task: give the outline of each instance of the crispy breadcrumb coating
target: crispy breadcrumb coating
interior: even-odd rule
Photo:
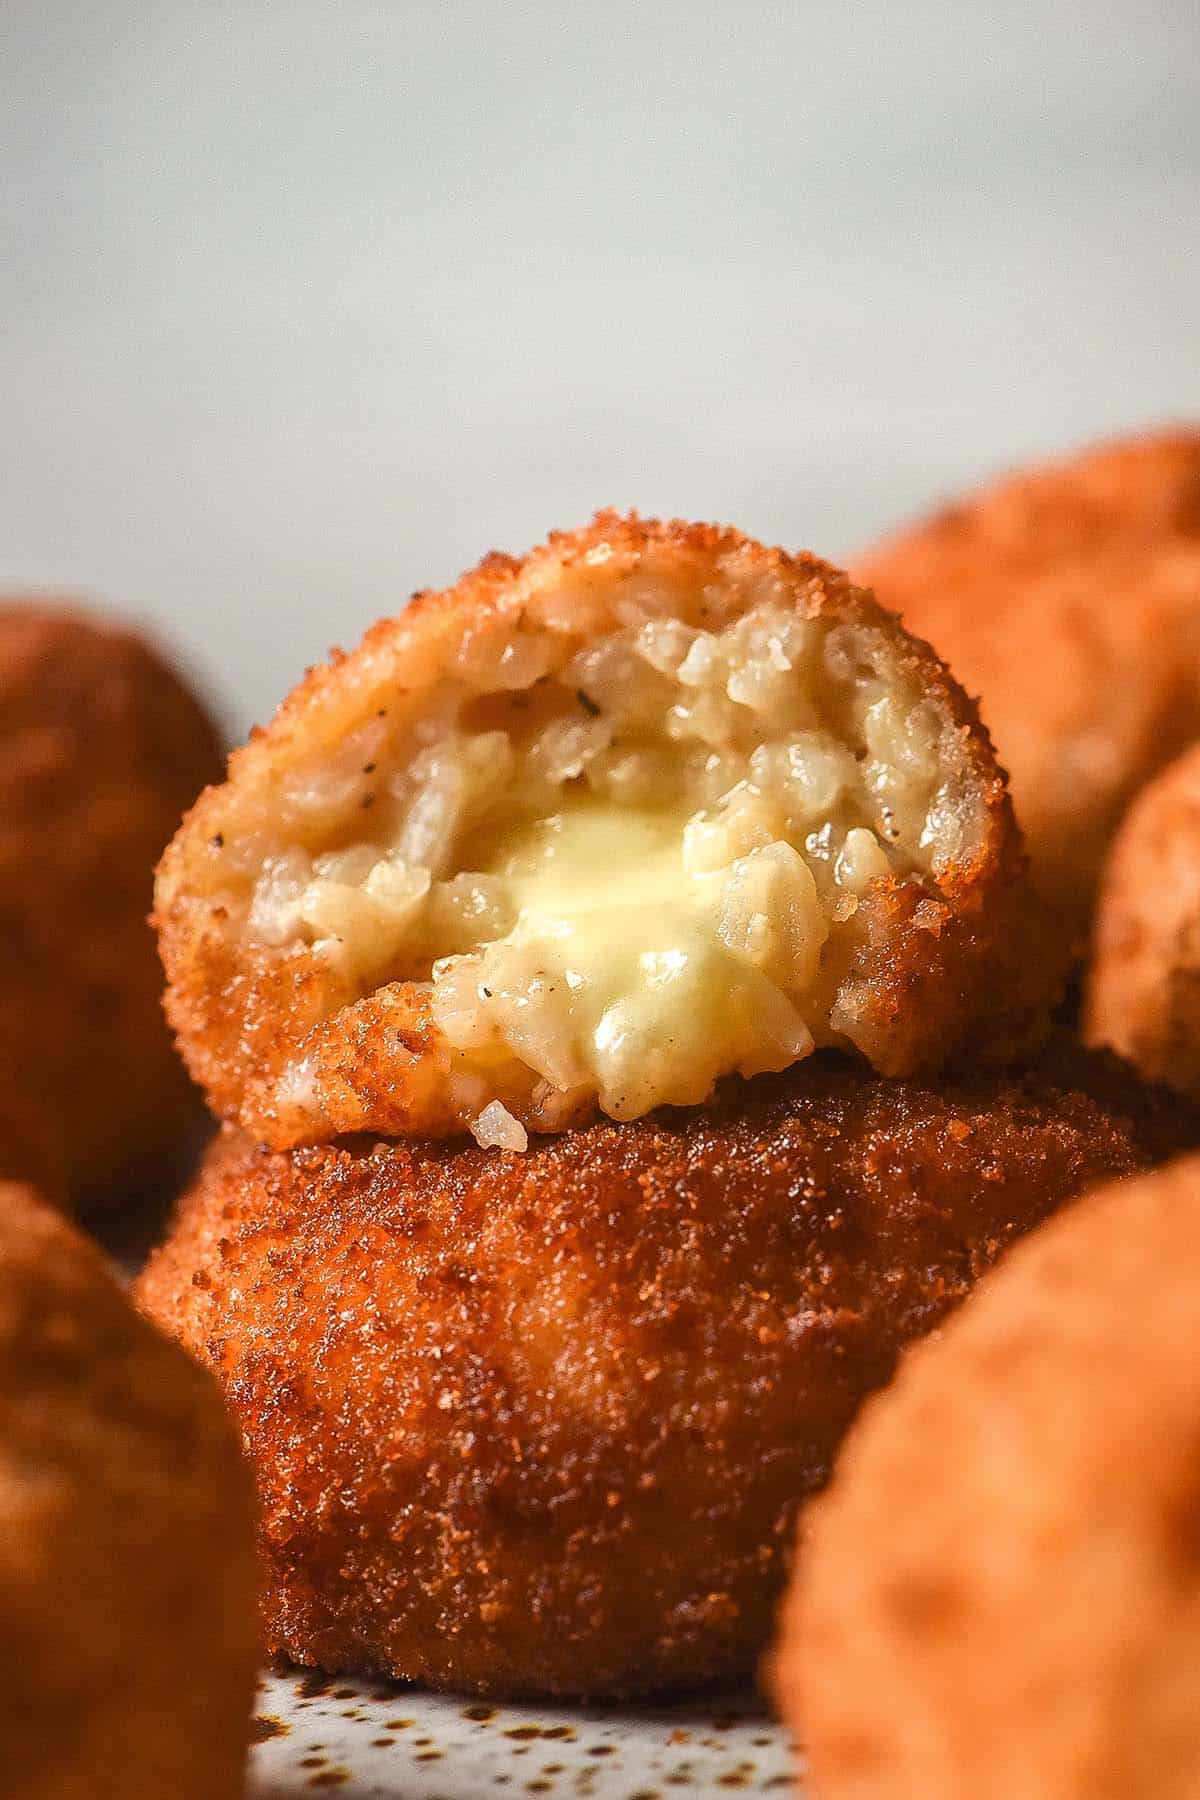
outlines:
[[[1012,1240],[1093,1179],[1132,1171],[1182,1140],[1185,1109],[1149,1096],[1111,1063],[1072,1051],[1023,1075],[933,1086],[877,1078],[827,1052],[783,1076],[728,1083],[712,1106],[542,1138],[523,1156],[436,1141],[271,1153],[227,1132],[137,1287],[139,1304],[220,1376],[258,1474],[268,1647],[300,1661],[493,1694],[627,1695],[745,1677],[768,1635],[797,1507],[825,1479],[835,1447],[863,1395],[887,1379],[899,1349],[939,1320]]]
[[[1038,882],[1060,912],[1064,933],[1083,943],[1105,852],[1128,802],[1150,776],[1200,733],[1200,430],[1182,429],[1119,441],[1004,478],[863,554],[853,568],[914,631],[929,638],[980,705],[1012,783],[1014,801]]]
[[[0,1728],[0,1791],[27,1800],[233,1800],[240,1793],[257,1661],[252,1491],[235,1433],[211,1378],[135,1313],[94,1247],[26,1188],[0,1183]]]
[[[702,1103],[720,1075],[780,1070],[824,1044],[855,1047],[890,1075],[932,1068],[968,1040],[978,1057],[1007,1057],[1039,1030],[1055,979],[1004,785],[974,711],[942,664],[836,570],[718,528],[607,515],[516,560],[494,555],[447,592],[425,595],[305,681],[230,765],[230,780],[197,805],[162,862],[156,898],[171,1016],[190,1067],[219,1111],[278,1149],[362,1129],[385,1134],[476,1132],[482,1141],[519,1145],[528,1130],[559,1130],[597,1112],[630,1120],[659,1105]]]
[[[1147,786],[1133,804],[1116,839],[1104,873],[1097,909],[1093,956],[1088,979],[1086,1026],[1091,1039],[1122,1051],[1146,1076],[1187,1093],[1200,1096],[1200,747],[1188,751]]]
[[[785,1716],[806,1744],[810,1787],[824,1800],[1013,1800],[1191,1800],[1200,1790],[1200,1562],[1197,1551],[1200,1362],[1195,1353],[1200,1300],[1200,1157],[1087,1196],[1016,1249],[937,1338],[911,1351],[891,1389],[870,1402],[847,1442],[828,1493],[809,1516],[775,1663],[775,1685]]]
[[[148,924],[153,867],[185,808],[222,767],[215,728],[195,697],[143,637],[53,599],[0,599],[0,1174],[32,1179],[60,1201],[93,1197],[127,1185],[173,1154],[197,1114],[196,1100],[175,1055],[161,1009],[161,974]]]

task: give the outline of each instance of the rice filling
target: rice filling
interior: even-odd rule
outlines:
[[[718,1076],[782,1070],[824,1042],[854,1043],[854,1019],[838,1010],[837,980],[855,946],[861,900],[881,878],[937,888],[938,873],[971,856],[986,825],[981,798],[964,784],[953,724],[927,699],[880,627],[803,614],[771,592],[739,615],[717,586],[692,596],[643,584],[597,632],[546,594],[514,624],[462,643],[452,667],[422,695],[398,695],[319,760],[290,769],[256,825],[240,892],[225,896],[233,928],[282,953],[303,945],[329,968],[333,1005],[347,1005],[390,981],[420,983],[444,1040],[464,1122],[488,1117],[484,1137],[496,1143],[492,1106],[521,1089],[525,1122],[551,1126],[586,1093],[615,1119],[705,1099]]]

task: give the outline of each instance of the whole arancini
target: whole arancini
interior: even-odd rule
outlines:
[[[830,1488],[809,1516],[773,1666],[783,1714],[806,1748],[808,1783],[821,1800],[1129,1800],[1192,1800],[1200,1790],[1200,1561],[1197,1552],[1200,1361],[1194,1351],[1200,1306],[1200,1158],[1193,1157],[1087,1195],[1013,1251],[936,1338],[909,1353],[892,1387],[869,1403],[846,1443]]]
[[[235,1800],[241,1788],[258,1654],[252,1489],[235,1430],[210,1376],[136,1313],[94,1246],[26,1188],[0,1183],[0,1722],[0,1792],[30,1800]]]
[[[140,634],[54,598],[0,597],[0,1175],[31,1179],[56,1200],[71,1201],[119,1192],[176,1158],[199,1118],[196,1097],[180,1065],[161,1012],[162,975],[148,921],[155,863],[186,808],[223,767],[216,730],[200,702],[162,656]]]
[[[1127,806],[1146,780],[1200,734],[1200,429],[1181,429],[1132,437],[1023,470],[975,491],[860,555],[853,569],[911,629],[931,641],[978,703],[1010,778],[1017,816],[1028,845],[1035,878],[1059,914],[1062,938],[1083,949],[1104,856]]]
[[[798,1507],[825,1479],[838,1442],[864,1394],[888,1379],[900,1348],[939,1321],[1011,1241],[1093,1179],[1134,1171],[1181,1140],[1184,1120],[1104,1061],[1070,1052],[1024,1075],[934,1086],[880,1079],[824,1054],[787,1075],[726,1084],[712,1105],[543,1138],[522,1155],[434,1141],[269,1152],[227,1133],[137,1286],[139,1304],[217,1374],[242,1427],[259,1485],[267,1644],[299,1661],[486,1693],[600,1696],[680,1689],[747,1676],[768,1634]]]

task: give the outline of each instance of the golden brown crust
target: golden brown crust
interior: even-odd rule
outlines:
[[[172,1800],[231,1800],[239,1794],[257,1662],[252,1493],[233,1429],[209,1376],[136,1315],[94,1247],[25,1188],[0,1182],[0,1621],[0,1787],[23,1800],[125,1800],[126,1795],[172,1796]]]
[[[826,1800],[889,1800],[893,1797],[1055,1800],[1182,1800],[1200,1790],[1200,1564],[1196,1556],[1197,1444],[1200,1439],[1200,1365],[1194,1349],[1200,1290],[1200,1157],[1087,1197],[1015,1250],[939,1337],[911,1352],[891,1390],[870,1402],[846,1444],[828,1494],[810,1513],[775,1664],[775,1684],[787,1721],[803,1735],[814,1789]]]
[[[1028,842],[1035,876],[1061,913],[1065,934],[1083,937],[1107,845],[1131,797],[1145,781],[1200,732],[1200,431],[1182,429],[1116,443],[1011,476],[882,543],[858,558],[854,571],[915,631],[931,640],[980,704],[1010,777],[1019,820]]]
[[[228,1131],[137,1287],[139,1304],[221,1377],[259,1475],[269,1647],[331,1669],[364,1669],[484,1692],[608,1694],[683,1687],[747,1674],[767,1634],[795,1509],[825,1477],[833,1449],[863,1394],[887,1378],[899,1347],[937,1321],[1011,1240],[1092,1179],[1130,1171],[1196,1133],[1196,1119],[1147,1095],[1107,1062],[1070,1051],[1023,1076],[934,1087],[878,1079],[826,1052],[784,1076],[729,1083],[714,1105],[542,1138],[524,1157],[432,1142],[267,1153]]]
[[[448,1052],[417,983],[394,982],[363,999],[338,989],[326,961],[308,945],[294,944],[283,954],[228,932],[211,865],[236,834],[246,795],[269,791],[282,772],[385,706],[394,690],[424,686],[465,638],[496,618],[516,620],[531,593],[553,583],[562,569],[602,571],[606,581],[652,561],[656,572],[703,582],[719,563],[782,576],[799,611],[848,619],[885,635],[897,659],[959,738],[964,781],[981,796],[986,823],[975,853],[943,874],[936,895],[882,882],[863,908],[871,926],[849,977],[864,1020],[862,1046],[880,1070],[898,1074],[933,1068],[969,1038],[979,1055],[1002,1061],[1037,1037],[1057,979],[1045,921],[1032,902],[1008,795],[975,709],[927,645],[904,635],[868,594],[815,558],[762,547],[732,529],[601,514],[581,532],[558,533],[520,562],[493,554],[450,590],[419,595],[400,617],[376,624],[356,651],[309,673],[268,726],[231,757],[229,783],[204,794],[161,861],[156,898],[157,921],[168,980],[167,1009],[189,1067],[219,1113],[279,1148],[362,1130],[383,1134],[448,1133],[463,1127],[447,1091]],[[280,1074],[301,1060],[305,1074],[303,1102],[279,1094]],[[519,1095],[505,1100],[527,1123]]]
[[[1200,749],[1191,749],[1151,782],[1134,802],[1113,845],[1101,886],[1087,999],[1087,1030],[1094,1041],[1113,1045],[1150,1077],[1190,1094],[1200,1093]]]
[[[161,974],[147,922],[153,866],[185,807],[222,766],[215,728],[192,694],[141,637],[48,598],[0,600],[0,1174],[35,1179],[58,1198],[80,1198],[126,1182],[172,1151],[196,1113],[195,1098],[177,1061],[161,1012]]]

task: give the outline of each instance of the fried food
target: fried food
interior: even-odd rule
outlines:
[[[26,1188],[0,1183],[0,1717],[0,1790],[23,1800],[231,1799],[240,1792],[257,1661],[252,1486],[231,1424],[210,1376],[136,1314],[92,1245]]]
[[[79,1199],[127,1185],[171,1154],[196,1114],[196,1100],[176,1057],[161,1011],[161,974],[148,924],[153,867],[185,808],[222,767],[215,729],[195,697],[141,637],[50,599],[0,600],[0,1175],[33,1179],[58,1200]]]
[[[1191,1800],[1200,1790],[1200,1564],[1196,1556],[1200,1374],[1195,1348],[1200,1302],[1200,1157],[1088,1196],[1015,1250],[936,1339],[911,1351],[892,1388],[869,1404],[847,1442],[828,1493],[810,1515],[774,1672],[783,1710],[807,1746],[812,1790],[823,1800],[952,1800],[1098,1800]]]
[[[1087,1031],[1094,1041],[1115,1046],[1148,1076],[1192,1095],[1200,1095],[1200,747],[1182,755],[1142,791],[1128,813],[1105,868],[1097,910],[1095,940],[1087,993]]]
[[[765,549],[729,529],[601,515],[583,532],[556,535],[522,561],[494,555],[450,590],[424,596],[299,687],[267,730],[231,759],[230,781],[196,807],[163,860],[156,897],[171,1016],[190,1066],[219,1111],[278,1149],[349,1132],[445,1134],[473,1127],[482,1142],[520,1146],[528,1129],[559,1130],[601,1111],[627,1121],[661,1104],[702,1103],[721,1074],[778,1071],[825,1043],[855,1047],[890,1075],[931,1068],[969,1036],[978,1055],[1010,1055],[1041,1021],[1052,986],[1007,794],[973,710],[943,666],[839,573],[811,558]]]
[[[300,1661],[494,1694],[624,1695],[744,1677],[767,1638],[797,1506],[825,1479],[834,1448],[864,1393],[887,1379],[901,1345],[931,1327],[1014,1238],[1095,1178],[1132,1171],[1179,1142],[1184,1109],[1147,1095],[1103,1059],[1050,1060],[1025,1076],[932,1086],[877,1078],[827,1052],[788,1074],[728,1083],[711,1106],[542,1138],[523,1156],[434,1141],[267,1152],[228,1132],[138,1285],[138,1303],[220,1376],[258,1473],[268,1647]]]
[[[869,551],[855,564],[856,577],[874,585],[883,604],[895,607],[911,630],[929,638],[979,703],[1011,782],[1018,819],[1028,843],[1035,877],[1060,914],[1064,935],[1084,941],[1102,864],[1111,838],[1133,794],[1161,767],[1200,734],[1200,430],[1181,430],[1120,441],[1004,479]]]

